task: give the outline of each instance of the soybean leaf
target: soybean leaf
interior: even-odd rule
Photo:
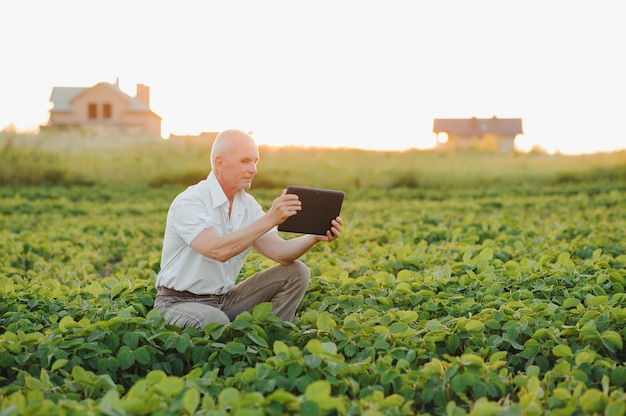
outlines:
[[[271,315],[272,309],[272,303],[270,302],[264,302],[255,306],[252,312],[252,315],[253,319],[257,320],[261,320],[265,319]]]

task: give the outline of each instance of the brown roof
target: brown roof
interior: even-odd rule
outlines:
[[[466,136],[480,136],[484,134],[512,135],[523,134],[521,119],[505,118],[491,118],[481,119],[473,117],[474,118],[456,119],[435,119],[433,126],[433,133],[445,132],[451,134]]]
[[[155,115],[151,110],[149,106],[136,97],[132,97],[121,90],[118,85],[106,82],[102,82],[90,87],[53,87],[50,100],[54,104],[50,112],[68,112],[73,110],[73,100],[79,95],[86,91],[99,85],[104,85],[104,86],[123,98],[128,104],[127,112],[151,112]]]

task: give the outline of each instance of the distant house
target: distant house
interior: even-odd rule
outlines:
[[[499,118],[495,117],[482,119],[477,118],[455,119],[434,119],[433,131],[437,136],[437,149],[465,149],[472,148],[486,150],[507,152],[515,150],[515,140],[518,135],[523,134],[521,119],[505,118]]]
[[[51,94],[50,100],[53,104],[50,113],[50,118],[47,127],[68,128],[80,128],[104,131],[146,132],[161,137],[161,117],[150,110],[150,90],[148,86],[137,83],[136,96],[132,97],[120,90],[118,81],[114,84],[102,82],[90,87],[54,87]]]

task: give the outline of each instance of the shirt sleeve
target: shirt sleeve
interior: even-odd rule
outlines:
[[[200,200],[191,198],[187,199],[180,199],[172,210],[172,220],[175,231],[186,244],[190,245],[194,238],[205,229],[215,226],[215,219],[211,216],[206,207]]]

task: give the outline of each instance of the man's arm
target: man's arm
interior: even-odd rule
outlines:
[[[223,262],[242,252],[249,247],[260,237],[274,226],[269,217],[264,216],[246,227],[225,235],[220,235],[215,227],[205,229],[196,236],[189,245],[197,252],[207,257]]]
[[[190,245],[194,250],[207,257],[223,262],[240,253],[255,243],[258,239],[275,226],[285,221],[288,217],[296,214],[301,208],[301,203],[294,194],[286,194],[284,190],[280,197],[275,199],[269,211],[252,223],[247,226],[226,235],[220,235],[214,227],[202,230],[192,241]]]
[[[300,257],[318,242],[323,241],[329,242],[339,238],[343,222],[341,218],[337,217],[332,223],[332,227],[324,236],[316,235],[304,235],[287,240],[283,239],[278,233],[271,233],[257,240],[254,244],[254,248],[266,257],[279,263],[285,265],[291,263]]]

